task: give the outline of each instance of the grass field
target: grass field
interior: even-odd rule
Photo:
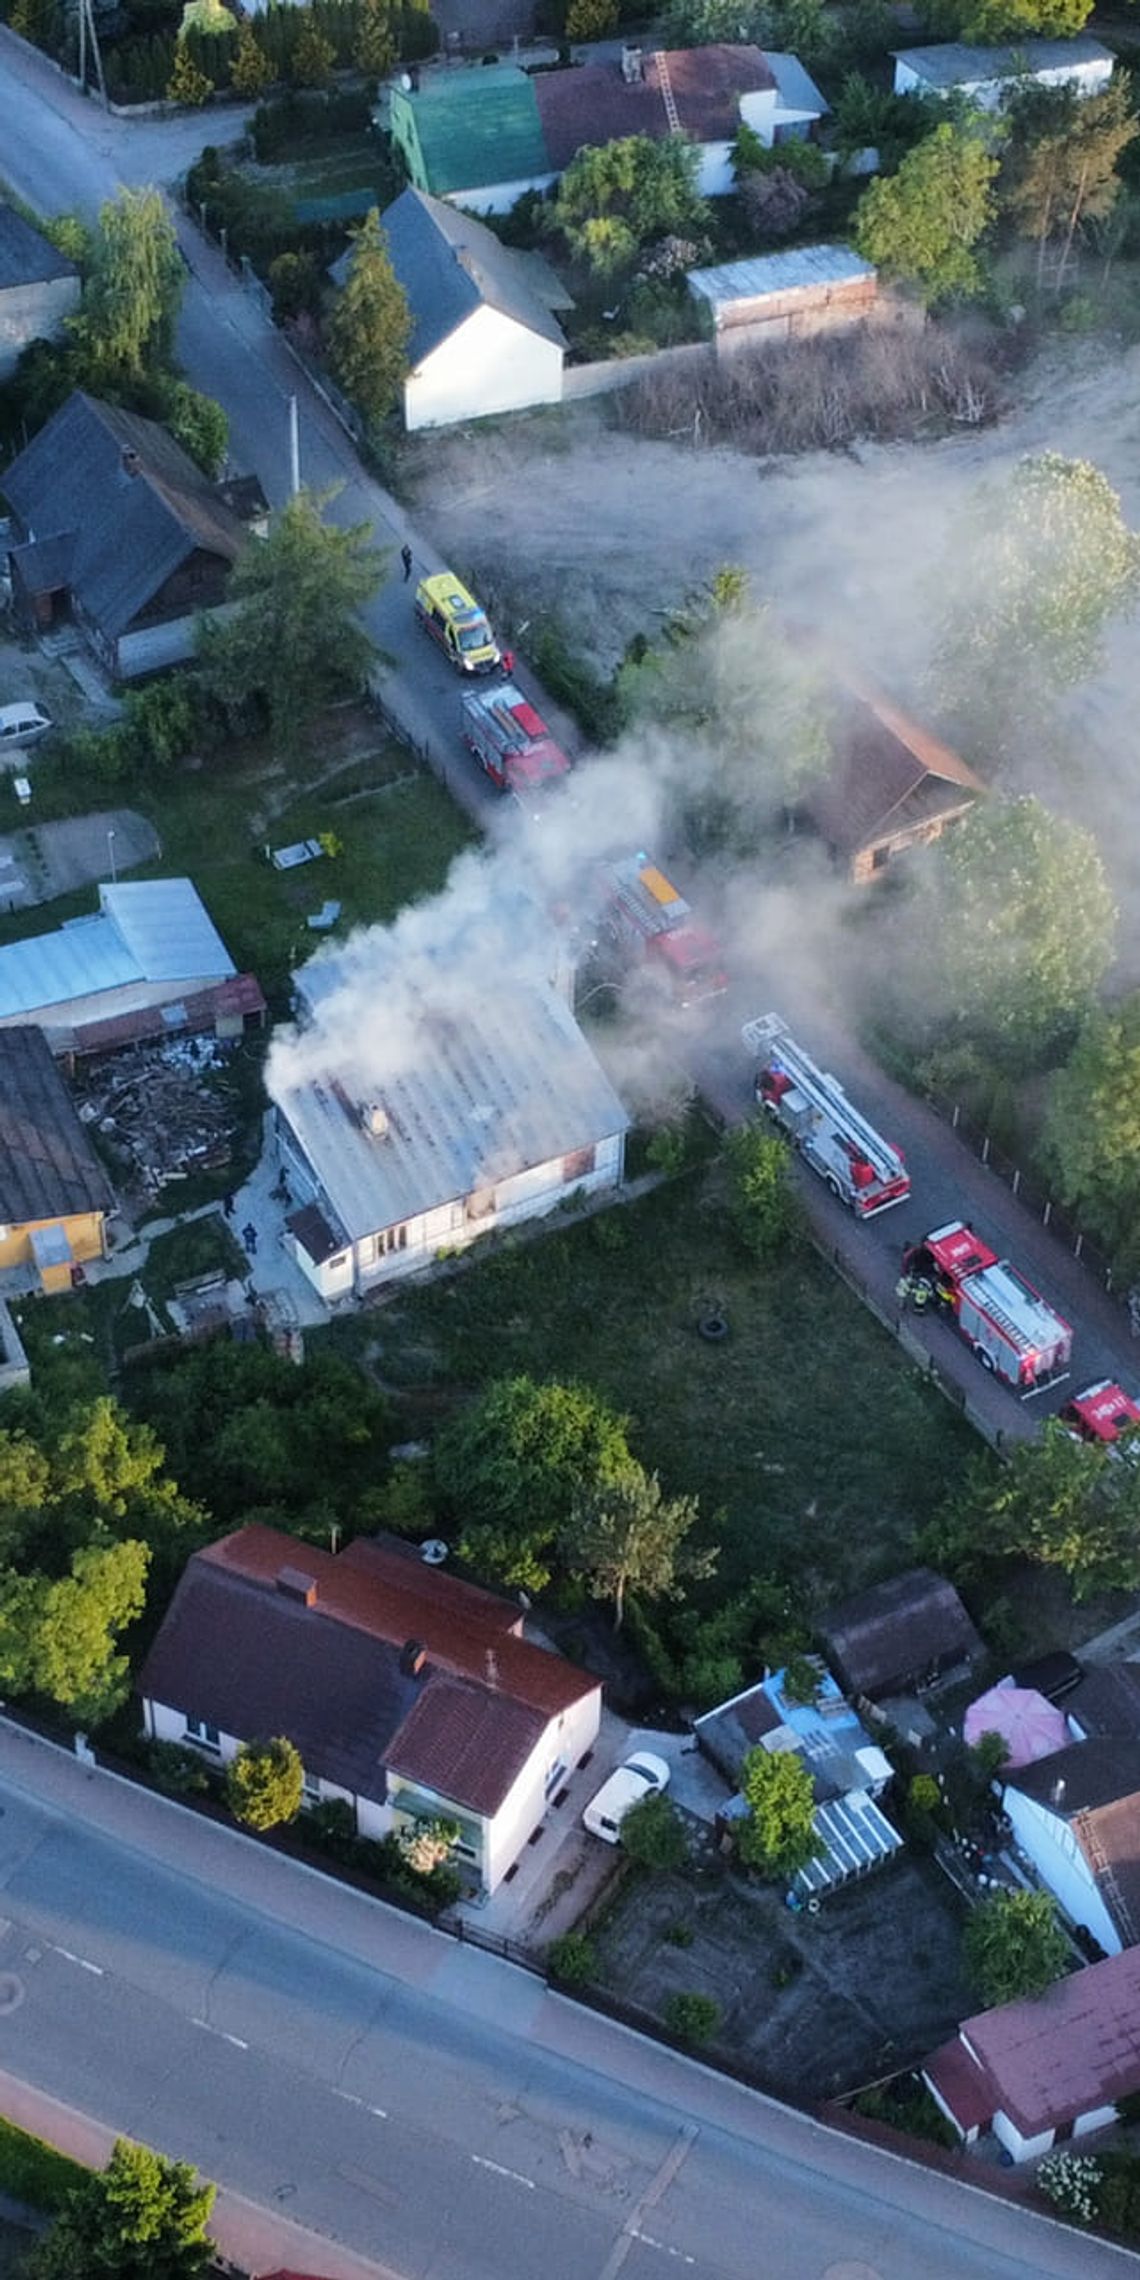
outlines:
[[[48,2211],[56,2210],[76,2184],[80,2183],[88,2173],[83,2166],[0,2116],[0,2190],[31,2207]]]
[[[838,1280],[805,1248],[771,1269],[752,1265],[725,1226],[715,1171],[685,1177],[627,1206],[549,1237],[509,1242],[449,1280],[399,1292],[381,1308],[329,1332],[332,1339],[367,1347],[378,1378],[400,1391],[403,1430],[431,1429],[450,1403],[502,1373],[581,1379],[632,1417],[634,1449],[671,1490],[699,1493],[705,1534],[722,1545],[719,1575],[708,1591],[715,1604],[758,1572],[785,1579],[805,1614],[835,1594],[895,1570],[913,1558],[916,1533],[944,1485],[979,1447],[976,1439]],[[705,1343],[697,1325],[713,1308],[727,1316],[729,1335],[721,1344]]]

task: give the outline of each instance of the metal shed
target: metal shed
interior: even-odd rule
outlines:
[[[709,310],[718,356],[746,347],[781,342],[865,321],[878,300],[878,271],[847,246],[821,243],[689,272],[689,292]]]

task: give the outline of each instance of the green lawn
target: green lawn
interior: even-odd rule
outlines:
[[[57,2210],[71,2189],[89,2174],[83,2166],[0,2116],[0,2190],[29,2206],[47,2211]]]
[[[707,1533],[723,1547],[713,1602],[761,1572],[790,1583],[798,1606],[809,1613],[824,1599],[895,1570],[914,1557],[916,1533],[947,1482],[979,1448],[975,1437],[824,1264],[807,1248],[773,1269],[752,1266],[725,1227],[715,1172],[688,1176],[633,1204],[550,1236],[507,1242],[450,1279],[398,1292],[383,1308],[329,1332],[334,1339],[369,1351],[383,1383],[400,1389],[404,1430],[430,1429],[452,1400],[505,1372],[581,1378],[633,1417],[633,1447],[672,1490],[699,1493]],[[706,1344],[697,1325],[713,1307],[727,1316],[731,1332],[723,1344]]]

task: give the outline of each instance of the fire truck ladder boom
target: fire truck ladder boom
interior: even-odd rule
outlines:
[[[848,1140],[854,1143],[881,1181],[897,1179],[902,1168],[897,1154],[857,1111],[836,1079],[821,1072],[791,1037],[786,1025],[773,1014],[746,1023],[740,1032],[745,1047],[760,1059],[772,1057],[784,1068],[798,1090]]]

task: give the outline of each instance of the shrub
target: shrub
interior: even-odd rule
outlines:
[[[693,1944],[695,1936],[693,1928],[686,1920],[678,1919],[666,1926],[663,1935],[664,1940],[669,1944],[679,1949],[689,1949]]]
[[[185,1796],[206,1794],[211,1787],[210,1772],[199,1753],[186,1745],[167,1741],[155,1741],[150,1744],[147,1753],[147,1763],[157,1785],[168,1794]]]
[[[346,1800],[330,1799],[306,1807],[301,1833],[331,1858],[346,1862],[353,1860],[360,1843],[357,1833],[355,1813]]]
[[[1102,2181],[1102,2170],[1094,2157],[1059,2151],[1046,2155],[1037,2168],[1037,2186],[1052,2206],[1076,2223],[1091,2224],[1097,2215],[1098,2191]]]
[[[697,1992],[679,1992],[670,1996],[665,2003],[663,2014],[666,2026],[678,2040],[691,2045],[704,2044],[716,2034],[721,2022],[721,2008],[713,1998]]]
[[[227,1802],[236,1821],[259,1833],[294,1820],[302,1805],[304,1774],[301,1758],[294,1745],[283,1736],[268,1741],[244,1743],[228,1766],[226,1777]]]
[[[597,1956],[594,1944],[585,1933],[571,1931],[560,1936],[551,1942],[546,1954],[546,1963],[550,1977],[568,1986],[583,1986],[597,1977]]]
[[[669,1797],[659,1793],[646,1796],[628,1809],[621,1822],[620,1843],[628,1857],[643,1867],[659,1871],[679,1869],[687,1861],[689,1850],[688,1837],[681,1817]]]

